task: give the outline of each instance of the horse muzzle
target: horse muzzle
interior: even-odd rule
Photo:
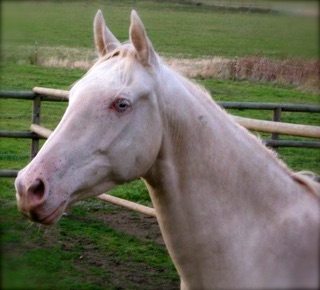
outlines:
[[[32,221],[46,225],[54,224],[63,214],[67,204],[66,200],[58,202],[60,201],[58,199],[54,199],[50,196],[50,192],[48,187],[42,179],[38,178],[31,181],[24,177],[24,175],[19,173],[19,174],[15,182],[16,190],[17,205],[19,210],[27,217]]]

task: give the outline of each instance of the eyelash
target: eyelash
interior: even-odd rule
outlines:
[[[115,110],[120,113],[124,113],[125,112],[129,109],[131,105],[129,101],[129,100],[123,98],[119,98],[112,102],[110,108]]]

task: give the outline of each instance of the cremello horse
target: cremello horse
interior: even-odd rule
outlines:
[[[100,57],[96,64],[71,88],[69,105],[60,123],[34,160],[20,172],[16,180],[18,208],[32,220],[44,224],[52,224],[60,218],[68,205],[79,199],[100,194],[116,186],[141,177],[147,185],[167,248],[181,278],[181,289],[250,288],[270,288],[317,287],[319,280],[319,184],[302,175],[291,172],[256,138],[234,122],[211,98],[205,90],[187,80],[164,65],[156,53],[136,12],[131,13],[130,42],[121,44],[105,25],[102,14],[99,10],[94,21],[95,41]]]

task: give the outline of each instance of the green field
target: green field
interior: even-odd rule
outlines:
[[[6,1],[2,3],[2,39],[1,90],[30,90],[35,86],[40,86],[67,89],[86,72],[82,69],[38,66],[33,65],[36,48],[39,60],[73,58],[81,60],[92,60],[95,56],[93,48],[92,21],[97,9],[101,8],[110,27],[121,41],[127,41],[130,9],[135,8],[139,12],[156,49],[163,56],[190,58],[212,57],[218,55],[223,57],[260,56],[276,59],[318,59],[318,31],[316,18],[283,14],[260,14],[218,10],[204,5],[196,6],[158,1],[129,1]],[[150,238],[133,235],[103,220],[105,215],[118,217],[123,210],[93,199],[78,203],[69,218],[63,218],[59,224],[51,228],[45,228],[32,225],[18,213],[15,203],[15,192],[12,178],[1,178],[0,183],[2,252],[1,267],[1,289],[177,289],[179,284],[176,272],[163,244],[157,243]],[[209,78],[195,80],[212,92],[213,98],[218,101],[238,101],[319,104],[319,95],[303,92],[291,86],[249,81],[222,80]],[[0,100],[0,130],[29,130],[32,105],[30,101]],[[20,169],[29,162],[29,140],[2,139],[0,146],[1,169]],[[311,170],[320,175],[320,155],[317,149],[280,148],[278,154],[293,170]],[[149,205],[150,201],[147,191],[140,180],[114,189],[111,194]],[[66,104],[58,102],[42,102],[42,125],[54,129],[66,108]],[[283,122],[319,125],[320,119],[319,114],[293,113],[283,113]],[[246,111],[232,112],[237,114],[270,120],[271,112]],[[139,215],[127,213],[129,219],[143,220]]]
[[[211,56],[215,55],[227,57],[260,55],[279,59],[290,58],[318,59],[318,21],[316,17],[307,17],[283,14],[228,13],[227,11],[217,11],[210,6],[195,6],[178,4],[173,1],[142,1],[35,1],[21,2],[3,1],[2,6],[2,40],[4,59],[13,60],[18,55],[17,63],[23,61],[22,57],[28,58],[34,50],[35,42],[37,42],[40,50],[49,47],[57,47],[80,48],[86,50],[92,48],[92,20],[98,8],[103,10],[107,23],[116,36],[122,41],[127,40],[128,36],[129,15],[132,8],[136,9],[142,18],[155,47],[161,54],[192,57]]]

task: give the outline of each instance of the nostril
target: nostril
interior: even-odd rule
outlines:
[[[44,184],[40,179],[36,179],[30,187],[28,188],[27,195],[31,198],[36,201],[40,201],[43,197],[45,193],[45,188]]]

